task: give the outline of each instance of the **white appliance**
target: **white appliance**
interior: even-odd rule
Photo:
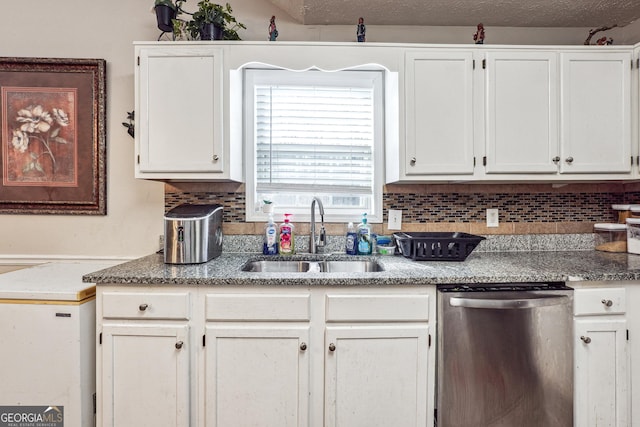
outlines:
[[[115,265],[111,263],[61,263],[44,264],[0,274],[0,341],[3,347],[0,357],[0,413],[10,413],[14,405],[22,408],[39,407],[54,407],[64,418],[64,426],[74,426],[85,427],[94,426],[95,362],[95,285],[82,282],[82,275]],[[28,409],[35,411],[42,409]]]

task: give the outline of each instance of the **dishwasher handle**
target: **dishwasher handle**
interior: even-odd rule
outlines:
[[[558,296],[554,295],[544,295],[531,298],[503,299],[450,297],[449,304],[454,307],[487,309],[526,309],[566,304],[569,298],[565,295]]]

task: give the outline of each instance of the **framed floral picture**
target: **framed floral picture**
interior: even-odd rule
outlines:
[[[0,139],[2,146],[0,153],[0,214],[71,214],[106,215],[106,61],[101,59],[0,58]]]

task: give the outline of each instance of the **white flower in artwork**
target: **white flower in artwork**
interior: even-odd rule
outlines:
[[[13,137],[11,142],[15,150],[25,154],[29,148],[31,142],[36,141],[41,143],[44,149],[42,153],[34,151],[30,151],[30,157],[23,168],[23,172],[37,172],[44,173],[45,169],[41,162],[41,156],[46,155],[50,157],[54,173],[56,168],[56,159],[54,154],[55,148],[55,144],[68,144],[68,141],[59,134],[63,127],[67,127],[70,123],[69,117],[63,109],[57,108],[52,108],[52,113],[44,109],[42,105],[30,105],[25,108],[18,110],[16,119],[17,127],[12,130]]]
[[[13,130],[13,134],[12,143],[15,149],[23,153],[27,150],[29,143],[29,139],[28,134],[20,130]]]
[[[57,123],[62,126],[68,126],[69,122],[69,120],[68,116],[62,109],[54,108],[53,107],[52,112],[54,117]]]
[[[43,110],[42,106],[38,105],[34,107],[30,106],[25,109],[18,111],[18,116],[16,119],[18,122],[23,123],[20,127],[22,131],[32,133],[36,132],[39,133],[44,133],[50,130],[53,120],[49,112]]]

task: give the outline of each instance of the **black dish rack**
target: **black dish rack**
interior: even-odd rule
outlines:
[[[459,232],[416,232],[408,233],[400,232],[393,235],[398,247],[399,253],[408,258],[419,261],[464,261],[468,256],[485,237]]]

